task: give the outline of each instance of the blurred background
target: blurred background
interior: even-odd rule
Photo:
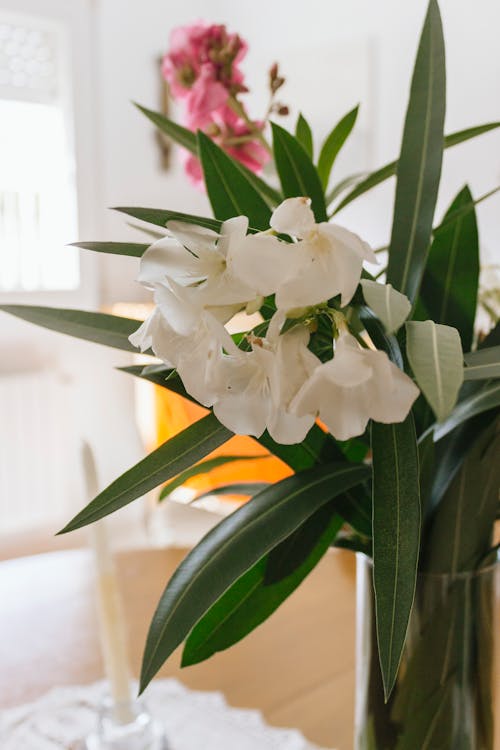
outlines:
[[[184,0],[178,3],[155,0],[0,0],[0,302],[93,309],[140,318],[149,299],[135,280],[138,263],[133,259],[89,253],[65,245],[78,240],[148,240],[122,215],[107,209],[113,206],[148,206],[204,214],[210,211],[205,196],[187,181],[179,151],[160,142],[152,125],[131,105],[133,100],[157,111],[165,108],[165,92],[159,69],[172,27],[202,19],[224,24],[247,40],[250,50],[243,64],[250,93],[244,96],[251,116],[257,119],[267,106],[267,70],[276,61],[287,81],[279,96],[291,109],[284,125],[292,127],[300,110],[309,119],[319,143],[337,120],[358,103],[362,105],[355,132],[336,166],[338,179],[354,172],[374,169],[397,157],[411,72],[427,0],[353,0],[347,2],[281,0],[235,3],[228,0]],[[81,445],[84,438],[92,445],[102,486],[193,417],[177,402],[161,402],[152,387],[138,388],[133,379],[113,369],[133,362],[132,356],[51,333],[2,315],[0,330],[0,556],[51,549],[53,532],[87,501],[81,467]],[[447,133],[500,118],[500,6],[497,0],[441,0],[447,50],[448,84]],[[438,218],[466,180],[476,197],[500,184],[500,133],[493,132],[447,152],[438,208]],[[338,219],[377,247],[388,240],[394,184],[392,180],[354,203]],[[496,195],[478,208],[485,273],[491,286],[497,284],[495,263],[499,264],[500,200]],[[122,534],[130,541],[144,532],[144,505],[136,504],[120,514]],[[246,477],[270,479],[283,475],[283,468],[266,460],[242,470]],[[200,512],[189,516],[194,536],[211,521]],[[183,516],[178,525],[182,543],[191,538]],[[256,453],[249,441],[238,445],[238,450]],[[169,116],[176,118],[175,103],[168,103]]]

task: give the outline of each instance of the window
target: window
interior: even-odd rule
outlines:
[[[80,281],[78,253],[70,251],[64,246],[77,236],[77,217],[74,156],[71,132],[69,85],[70,68],[67,32],[63,24],[33,17],[0,12],[0,291],[6,292],[78,289]]]

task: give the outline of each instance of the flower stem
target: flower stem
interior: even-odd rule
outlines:
[[[243,105],[233,96],[228,98],[228,103],[235,113],[241,117],[248,126],[255,138],[257,138],[271,155],[272,151],[271,147],[264,136],[262,132],[249,117]]]

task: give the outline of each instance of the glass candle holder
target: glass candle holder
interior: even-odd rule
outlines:
[[[109,699],[105,699],[100,706],[96,730],[86,738],[84,746],[85,750],[170,750],[162,725],[151,717],[142,699],[116,705]]]

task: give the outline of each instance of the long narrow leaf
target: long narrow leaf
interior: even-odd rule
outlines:
[[[174,122],[162,114],[146,108],[136,103],[133,104],[162,132],[168,136],[177,143],[195,155],[197,155],[197,145],[196,136],[193,132],[182,126]]]
[[[491,537],[498,506],[498,488],[500,484],[500,461],[498,461],[498,452],[500,448],[500,438],[497,425],[493,424],[470,446],[464,462],[435,510],[424,537],[423,562],[425,571],[455,575],[460,572],[475,569],[491,542]]]
[[[177,488],[193,477],[205,474],[217,468],[236,461],[257,460],[267,457],[264,455],[221,455],[198,463],[182,472],[162,488],[159,496],[159,500],[163,500]]]
[[[198,148],[197,139],[195,133],[174,122],[160,113],[148,109],[140,105],[136,104],[137,108],[164,133],[177,143],[185,148],[194,155],[198,157]],[[259,192],[271,202],[271,205],[277,205],[282,199],[280,193],[238,161],[236,164],[240,170]]]
[[[318,164],[318,173],[324,189],[326,190],[329,180],[331,171],[337,156],[352,130],[355,124],[358,115],[359,105],[343,117],[333,129],[326,139],[321,149]]]
[[[229,587],[270,550],[291,534],[316,511],[337,495],[367,478],[370,470],[364,466],[351,466],[343,464],[326,466],[285,479],[260,493],[210,531],[178,567],[161,597],[148,634],[141,675],[142,692],[165,661],[198,621]]]
[[[487,348],[481,349],[475,352],[467,353],[464,357],[467,366],[464,371],[464,380],[482,380],[490,378],[500,378],[500,345]]]
[[[399,161],[395,160],[373,172],[356,186],[339,204],[334,210],[334,214],[338,212],[354,200],[365,193],[396,174]],[[444,148],[449,148],[469,140],[500,127],[500,122],[494,122],[470,128],[445,136],[444,143]]]
[[[93,241],[85,242],[81,241],[79,242],[71,243],[71,246],[107,254],[115,254],[124,256],[141,257],[148,248],[149,244],[137,243],[113,242],[105,242]]]
[[[363,172],[348,176],[332,187],[326,196],[326,203],[328,207],[340,195],[348,189],[359,184],[366,179],[368,174],[367,172]]]
[[[192,465],[224,443],[232,437],[232,433],[219,423],[213,415],[209,414],[163,444],[113,482],[68,523],[59,533],[66,533],[94,522],[118,510]]]
[[[220,231],[222,221],[215,219],[193,215],[175,211],[141,207],[114,207],[114,210],[126,214],[142,221],[166,228],[167,222],[173,220],[186,222],[211,229],[217,232]]]
[[[239,161],[234,161],[235,165],[243,174],[246,178],[261,195],[272,209],[284,200],[281,193],[267,183],[253,171],[252,171]]]
[[[296,125],[295,136],[312,161],[313,158],[313,137],[310,125],[300,112]]]
[[[248,217],[250,225],[259,230],[268,230],[271,214],[271,210],[260,194],[236,165],[233,159],[229,156],[207,136],[198,131],[198,147],[208,196],[215,216],[222,221],[235,216],[243,215]]]
[[[439,441],[459,425],[477,415],[500,406],[500,382],[496,380],[494,381],[485,383],[484,387],[469,397],[459,402],[451,414],[445,422],[435,425],[434,430],[435,442]]]
[[[317,222],[327,221],[327,214],[324,193],[318,173],[307,153],[294,136],[276,124],[272,122],[274,155],[277,170],[285,197],[305,196],[311,198],[311,206]]]
[[[467,351],[471,348],[476,310],[479,275],[479,244],[476,218],[470,189],[466,185],[457,195],[447,212],[440,228],[435,231],[424,273],[415,318],[430,318],[436,322],[457,328],[460,334],[463,349]],[[469,211],[454,218],[464,207],[470,207]]]
[[[228,648],[245,636],[270,616],[304,579],[325,553],[339,530],[342,520],[335,514],[334,501],[317,510],[301,527],[248,570],[217,600],[196,625],[187,639],[183,652],[182,665],[187,666],[207,659],[214,653]],[[276,580],[266,580],[270,559],[279,555],[283,575]]]
[[[78,338],[125,351],[137,352],[136,348],[129,341],[129,336],[138,329],[143,321],[100,313],[69,309],[24,305],[0,305],[0,310],[6,312],[33,324]]]
[[[199,495],[193,500],[193,504],[212,496],[242,496],[251,497],[269,486],[269,482],[238,482],[219,486],[218,486],[204,492]]]
[[[436,0],[430,0],[428,11],[421,37],[414,70],[400,156],[398,164],[394,217],[391,236],[387,274],[387,281],[413,302],[417,294],[425,264],[427,250],[430,242],[434,212],[440,178],[443,152],[443,133],[446,91],[444,45],[441,20]]]
[[[418,562],[421,520],[418,455],[413,419],[411,413],[403,423],[388,425],[372,423],[373,478],[373,537],[374,581],[379,654],[386,700],[391,693],[398,671],[415,592]]]

